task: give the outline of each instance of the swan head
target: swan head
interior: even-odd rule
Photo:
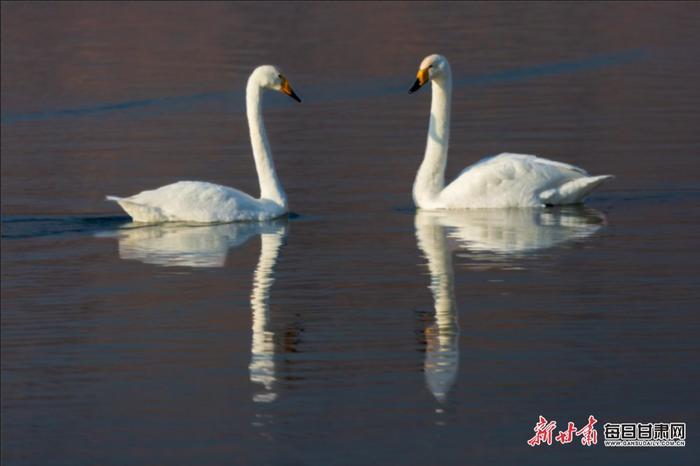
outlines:
[[[251,75],[250,80],[256,83],[259,87],[273,90],[284,93],[300,103],[301,99],[295,93],[286,77],[281,72],[277,67],[270,65],[263,65],[256,68]]]
[[[447,60],[444,56],[437,54],[432,54],[423,59],[419,67],[416,80],[409,90],[409,93],[413,93],[419,89],[430,80],[439,79],[447,73],[449,72],[449,64]]]

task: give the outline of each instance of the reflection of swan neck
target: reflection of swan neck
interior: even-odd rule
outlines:
[[[435,397],[440,402],[444,402],[456,379],[459,361],[459,350],[458,346],[459,332],[456,301],[454,291],[454,274],[451,253],[447,247],[444,228],[437,222],[437,218],[432,217],[428,214],[419,212],[416,216],[415,222],[418,245],[427,258],[431,279],[431,289],[434,301],[436,323],[426,330],[427,347],[424,368],[427,385]]]
[[[457,329],[457,324],[456,303],[454,291],[454,273],[452,267],[452,259],[449,251],[445,248],[438,250],[437,254],[428,254],[428,264],[431,276],[431,289],[433,296],[435,308],[436,321],[438,326],[440,339],[447,337],[451,334],[455,333]]]
[[[261,234],[261,249],[259,261],[254,274],[253,288],[251,295],[251,306],[253,311],[252,332],[251,362],[249,368],[251,381],[264,385],[265,389],[270,391],[275,381],[274,350],[273,332],[268,331],[269,317],[269,291],[274,281],[273,272],[282,242],[283,233]],[[266,402],[274,400],[276,396],[274,393],[255,394],[254,400]]]
[[[447,247],[445,229],[437,222],[437,218],[431,218],[427,213],[419,213],[416,218],[416,233],[419,247],[427,257],[431,280],[431,290],[433,295],[438,325],[443,328],[454,327],[453,323],[456,323],[456,301],[454,295],[454,274],[451,253]]]
[[[449,141],[452,85],[452,79],[449,64],[445,63],[445,67],[441,75],[431,81],[432,95],[429,129],[424,158],[416,176],[413,188],[413,195],[415,204],[420,207],[429,208],[436,202],[437,198],[444,187],[444,177]]]
[[[274,281],[273,271],[282,242],[282,237],[280,233],[263,233],[261,236],[261,248],[260,257],[254,274],[253,289],[251,297],[251,305],[254,311],[254,316],[258,315],[263,316],[266,324],[267,319],[269,290]]]
[[[262,89],[258,82],[255,72],[249,79],[246,90],[246,108],[252,148],[260,186],[260,199],[268,199],[284,207],[288,204],[286,195],[277,176],[262,116]]]

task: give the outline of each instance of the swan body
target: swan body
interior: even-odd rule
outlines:
[[[413,188],[413,198],[417,207],[429,209],[500,208],[574,204],[582,202],[591,191],[607,180],[613,175],[590,176],[585,170],[571,165],[530,155],[507,153],[484,159],[462,171],[455,180],[446,186],[444,177],[449,141],[452,84],[451,69],[446,58],[439,55],[429,55],[421,64],[416,81],[409,92],[414,92],[431,80],[432,96],[429,130],[424,158],[416,176]]]
[[[287,211],[286,202],[280,203],[267,199],[257,199],[237,189],[206,182],[192,181],[180,181],[152,190],[147,190],[127,198],[108,196],[106,199],[116,201],[132,217],[134,221],[152,223],[185,221],[192,222],[210,223],[244,221],[264,221],[284,215]]]
[[[284,93],[300,102],[286,78],[274,66],[264,65],[255,69],[248,80],[246,91],[246,110],[253,153],[260,186],[261,198],[257,199],[237,189],[205,182],[193,181],[181,181],[152,190],[145,191],[129,197],[106,196],[107,200],[116,202],[137,222],[153,223],[158,222],[188,222],[211,223],[243,221],[262,221],[280,217],[288,212],[287,197],[276,174],[262,117],[261,98],[263,89],[273,89]]]

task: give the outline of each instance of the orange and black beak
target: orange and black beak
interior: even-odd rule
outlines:
[[[429,75],[428,68],[425,68],[418,71],[416,80],[408,92],[413,93],[419,89],[425,84],[429,81]]]
[[[301,102],[301,100],[296,94],[289,83],[289,82],[284,76],[280,76],[282,81],[281,84],[281,92],[289,96],[298,102]]]

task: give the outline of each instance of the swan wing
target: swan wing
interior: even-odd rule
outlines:
[[[474,208],[478,207],[497,208],[539,206],[546,203],[568,203],[579,202],[591,189],[584,192],[577,189],[568,189],[565,196],[559,193],[560,188],[575,180],[591,178],[585,170],[575,166],[530,155],[505,153],[492,157],[486,158],[468,167],[459,174],[457,178],[441,192],[441,202],[449,208]],[[569,188],[573,188],[577,185],[569,185]],[[541,193],[548,193],[543,198]],[[582,192],[582,196],[576,195]]]
[[[165,222],[169,220],[167,215],[159,208],[155,206],[151,206],[131,201],[130,198],[124,198],[116,196],[107,195],[105,200],[117,202],[120,206],[134,221],[148,223],[156,223]]]
[[[272,202],[256,199],[237,189],[205,182],[189,181],[181,181],[152,190],[148,190],[126,198],[108,196],[107,199],[115,201],[136,221],[149,223],[171,221],[198,222],[204,223],[267,220],[282,215],[281,209]]]

